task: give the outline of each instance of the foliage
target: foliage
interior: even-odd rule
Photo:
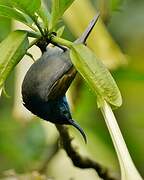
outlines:
[[[52,12],[51,25],[50,25],[52,29],[53,29],[53,28],[57,23],[57,22],[62,16],[66,10],[71,5],[74,0],[53,0],[52,7]]]
[[[10,8],[6,6],[2,6],[0,7],[1,15],[4,16],[8,17],[7,13],[11,14],[13,18],[27,24],[33,29],[34,29],[34,27],[22,13],[24,13],[29,16],[37,27],[36,34],[34,33],[36,32],[29,32],[27,33],[23,32],[24,36],[22,43],[22,45],[26,45],[22,49],[17,41],[15,44],[11,43],[14,42],[13,37],[11,38],[12,35],[8,35],[10,36],[6,40],[1,43],[1,47],[0,54],[3,54],[4,49],[8,50],[4,57],[1,57],[0,68],[1,66],[1,72],[0,79],[1,82],[0,87],[1,88],[8,76],[10,71],[14,68],[18,61],[23,57],[26,52],[28,48],[28,44],[26,39],[26,36],[31,36],[35,37],[37,35],[38,38],[36,42],[38,43],[39,39],[45,39],[42,41],[42,45],[43,47],[46,42],[47,45],[49,42],[54,43],[52,40],[53,34],[52,29],[53,31],[58,21],[61,17],[67,8],[72,4],[73,0],[67,0],[69,1],[61,0],[53,0],[52,3],[52,8],[50,22],[49,27],[45,27],[46,25],[46,20],[45,18],[46,14],[41,14],[42,10],[46,11],[46,9],[42,9],[40,10],[38,9],[42,8],[40,0],[33,0],[29,6],[29,1],[25,0],[26,1],[11,0],[10,3],[11,1],[12,8]],[[114,81],[110,76],[109,73],[105,73],[108,75],[102,78],[106,80],[101,83],[104,84],[103,88],[100,84],[100,91],[97,89],[98,85],[94,86],[93,86],[96,93],[100,98],[101,99],[105,99],[109,102],[116,106],[120,106],[121,102],[120,96],[118,91]],[[94,56],[92,56],[90,50],[88,50],[89,57],[91,61],[89,68],[92,71],[93,81],[97,80],[99,83],[100,81],[96,79],[103,76],[105,76],[103,74],[104,66],[100,65],[95,69],[93,69],[93,65],[92,63]],[[71,49],[72,47],[72,51],[73,53],[73,49],[77,49],[78,53],[77,56],[78,58],[86,55],[86,52],[84,55],[85,48],[74,48],[75,46],[71,47],[70,43],[66,43],[68,42],[61,40],[60,37],[56,43],[60,43],[63,41],[64,43],[63,45],[67,46]],[[83,71],[81,71],[84,77],[88,76],[89,77],[92,75],[88,74],[88,70],[85,71],[87,72],[83,74]],[[16,54],[12,54],[8,52],[10,52],[14,53],[15,52],[10,49],[14,46],[15,48]],[[17,34],[14,38],[15,38],[19,41],[22,39]],[[41,15],[42,20],[40,23],[37,15]],[[87,60],[87,59],[82,58],[84,60],[80,63],[88,61]],[[85,68],[81,63],[80,67],[84,69]],[[4,67],[4,63],[9,65]],[[109,87],[109,82],[112,86],[113,87]],[[104,93],[101,94],[101,93],[105,88]],[[105,98],[108,94],[109,98]],[[117,91],[113,91],[114,88]],[[101,75],[98,77],[97,74]],[[21,14],[19,11],[16,10],[20,10]],[[9,69],[8,73],[7,69]],[[109,72],[107,71],[105,70],[105,72]],[[108,79],[108,83],[106,83],[107,81]],[[48,38],[48,43],[47,41]],[[94,71],[96,70],[97,72]],[[107,99],[112,99],[110,100]]]
[[[22,31],[13,31],[5,40],[4,39],[0,45],[0,55],[1,53],[0,62],[0,89],[1,89],[5,81],[9,75],[9,74],[21,59],[25,54],[27,50],[29,45],[27,37],[27,33]]]
[[[0,76],[0,80],[3,86],[10,73],[26,52],[31,46],[35,45],[44,37],[55,44],[61,44],[69,47],[73,53],[73,55],[76,47],[74,43],[63,44],[63,39],[61,38],[55,42],[53,41],[55,37],[52,32],[57,32],[57,37],[61,36],[63,32],[63,27],[57,28],[63,14],[67,9],[71,5],[72,1],[52,1],[51,14],[40,1],[33,0],[31,4],[27,4],[29,1],[23,1],[11,0],[11,4],[10,8],[7,4],[3,4],[4,0],[0,4],[0,16],[14,19],[23,23],[30,27],[32,31],[25,31],[27,30],[13,32],[18,38],[19,44],[14,45],[15,49],[18,54],[18,57],[13,59],[14,54],[5,59],[3,51],[0,49],[2,60],[0,57],[1,62],[5,62],[7,66],[0,65],[0,72],[2,71],[4,76]],[[143,117],[141,108],[144,104],[139,104],[141,97],[139,92],[139,96],[136,91],[140,92],[139,82],[143,82],[143,73],[134,70],[134,66],[140,69],[139,63],[134,63],[139,59],[140,54],[138,52],[133,58],[133,66],[132,71],[128,69],[124,70],[119,70],[115,72],[114,77],[119,80],[119,85],[124,95],[125,100],[124,107],[117,111],[120,118],[128,121],[120,121],[121,124],[130,149],[139,169],[143,172],[143,162],[142,154],[143,144],[135,137],[137,136],[142,137],[141,127],[143,126]],[[99,160],[103,159],[103,163],[107,163],[105,157],[113,161],[113,154],[111,158],[106,156],[102,149],[103,153],[99,152],[95,152],[97,147],[97,141],[100,142],[101,146],[112,154],[112,147],[108,135],[105,131],[105,125],[99,121],[99,114],[95,108],[95,99],[88,89],[82,87],[82,88],[83,96],[77,96],[77,103],[80,103],[74,116],[84,125],[88,132],[88,136],[91,137],[90,144],[88,148],[90,152],[94,154],[94,157],[98,156],[98,160],[101,154],[105,156]],[[139,41],[141,36],[137,31],[141,28],[126,28],[124,24],[129,26],[130,22],[123,23],[119,16],[116,14],[116,20],[112,18],[113,25],[109,25],[110,30],[121,44],[126,52],[125,46],[130,46],[131,38],[134,42],[129,51],[134,51],[140,47]],[[113,87],[116,87],[116,83],[103,75],[101,68],[93,70],[93,62],[86,70],[82,63],[86,62],[85,55],[85,47],[82,47],[82,52],[78,51],[76,53],[77,58],[73,58],[73,62],[79,72],[82,72],[82,76],[86,79],[88,79],[90,74],[96,70],[96,74],[100,74],[106,85],[106,91],[102,92],[102,96],[107,96],[112,93],[112,97],[117,96],[119,90],[113,93]],[[26,137],[30,143],[25,142],[25,140],[20,143],[20,150],[17,146],[14,150],[12,146],[12,153],[9,157],[9,160],[20,162],[17,166],[21,163],[21,159],[16,160],[14,154],[17,148],[21,154],[28,154],[23,158],[24,162],[28,163],[29,157],[34,156],[34,151],[41,146],[42,138],[39,142],[35,142],[36,146],[29,146],[34,141],[28,138],[32,137],[30,133],[30,137]],[[17,145],[17,140],[10,135],[3,136],[2,140],[10,138],[10,142],[6,141],[7,147],[15,141]],[[123,1],[113,0],[112,3],[112,9],[119,9],[119,4]],[[14,42],[8,40],[8,44],[4,45],[4,49],[8,48],[11,49]],[[30,129],[31,134],[44,133],[43,130],[37,129],[35,133]],[[28,40],[30,36],[36,39],[28,45]],[[11,39],[11,34],[1,43],[1,47],[7,39]],[[97,57],[95,58],[90,58],[90,61],[95,60],[94,64],[98,62]],[[132,13],[128,15],[124,14],[122,19],[126,19],[123,17],[131,17]],[[24,45],[23,51],[20,52],[20,45]],[[43,151],[35,152],[36,156]],[[121,103],[113,103],[118,107]],[[24,127],[17,127],[21,131]],[[87,49],[91,55],[94,53]],[[102,49],[102,53],[108,55],[103,51],[106,49]],[[93,78],[98,82],[97,76]],[[5,152],[5,147],[0,148]],[[11,150],[8,149],[6,156]],[[28,145],[31,150],[26,149]],[[103,84],[100,90],[103,91]],[[129,41],[125,41],[128,36]],[[10,130],[6,130],[5,135]],[[111,166],[108,162],[106,166]],[[141,154],[142,155],[138,157],[137,154]],[[97,116],[97,118],[92,117],[90,116]],[[79,61],[80,59],[80,66],[78,65]],[[135,92],[131,92],[133,88]],[[17,130],[15,134],[19,134]],[[111,85],[111,90],[108,89]],[[132,100],[133,98],[133,104],[131,105]],[[143,43],[141,41],[141,48]],[[139,45],[139,46],[133,46],[137,44]],[[21,167],[26,163],[20,165]],[[22,147],[21,144],[25,144]],[[117,102],[119,101],[116,97]],[[78,113],[81,108],[82,110]],[[2,124],[1,127],[5,125]],[[3,132],[1,132],[2,137]],[[37,146],[38,143],[40,146]]]
[[[119,90],[114,81],[114,80],[107,69],[106,68],[101,62],[102,61],[97,60],[97,57],[85,46],[81,44],[77,45],[73,45],[72,48],[70,55],[72,60],[74,64],[93,90],[96,91],[97,97],[105,100],[114,106],[121,106],[122,102],[122,99]],[[98,102],[98,106],[101,107],[101,102]]]

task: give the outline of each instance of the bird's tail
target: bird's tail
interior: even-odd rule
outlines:
[[[74,43],[79,43],[77,44],[81,43],[85,44],[87,39],[89,36],[95,25],[98,20],[100,13],[97,13],[91,21],[83,33]]]

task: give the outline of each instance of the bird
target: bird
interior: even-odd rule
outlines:
[[[22,85],[22,93],[23,103],[26,108],[34,114],[43,119],[51,122],[55,124],[67,125],[71,125],[78,129],[80,133],[81,133],[83,137],[85,142],[87,142],[86,136],[82,128],[73,120],[68,102],[66,97],[66,93],[70,85],[74,79],[77,73],[77,71],[73,65],[71,61],[68,48],[57,46],[52,47],[47,47],[45,52],[43,52],[41,57],[35,61],[27,72],[24,78]],[[87,38],[94,26],[99,16],[97,14],[94,18],[81,36],[81,37],[76,40],[75,43],[85,43]]]

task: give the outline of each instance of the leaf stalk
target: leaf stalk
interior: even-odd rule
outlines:
[[[133,162],[126,145],[121,132],[118,125],[115,117],[111,108],[107,102],[105,100],[101,108],[101,111],[103,115],[107,126],[113,142],[118,158],[120,164],[121,174],[121,180],[142,180],[142,179]]]

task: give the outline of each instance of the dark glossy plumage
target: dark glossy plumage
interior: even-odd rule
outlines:
[[[52,47],[54,48],[48,48],[46,52],[42,55],[42,57],[35,62],[30,68],[27,73],[24,79],[22,86],[22,94],[23,98],[24,106],[34,114],[41,118],[56,124],[70,124],[74,126],[81,132],[84,137],[85,141],[86,139],[85,134],[78,124],[75,123],[72,119],[68,103],[67,102],[65,94],[67,90],[74,78],[76,74],[76,71],[71,62],[69,56],[68,51],[65,51],[65,52],[61,49],[57,47]]]
[[[76,74],[76,70],[73,66],[70,59],[69,54],[69,50],[64,51],[58,47],[53,47],[47,49],[42,55],[40,59],[35,62],[30,68],[27,73],[24,79],[22,86],[22,94],[23,98],[24,106],[34,114],[41,118],[56,124],[68,124],[72,125],[79,130],[83,137],[86,143],[86,136],[84,132],[80,126],[74,121],[72,119],[68,103],[67,102],[65,94]],[[75,43],[84,43],[92,30],[100,14],[97,14],[90,23],[84,32],[81,37],[76,40]]]

